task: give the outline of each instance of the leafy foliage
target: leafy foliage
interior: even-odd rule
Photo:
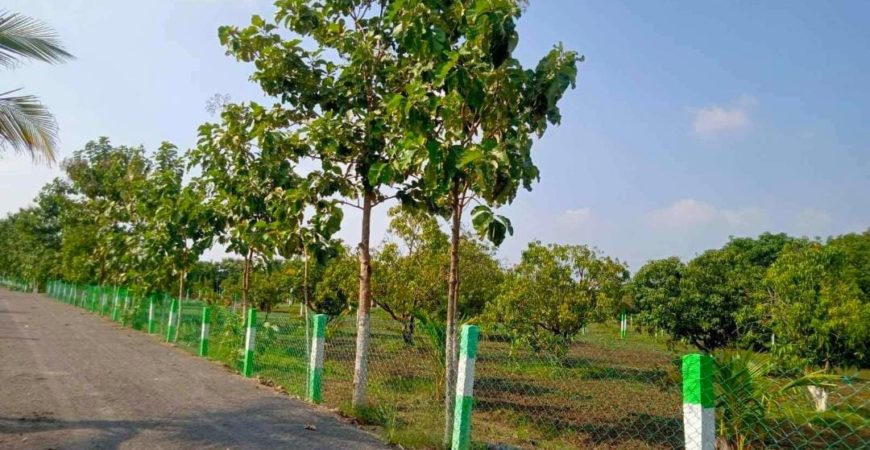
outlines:
[[[44,159],[50,162],[54,161],[58,129],[54,117],[36,97],[31,95],[12,95],[17,89],[0,94],[0,147],[7,145],[20,152],[27,152],[35,159]],[[59,63],[72,59],[72,55],[65,50],[54,31],[38,20],[16,13],[0,12],[0,66],[13,67],[23,59],[33,59],[49,63]]]
[[[623,283],[628,279],[628,270],[624,264],[585,246],[561,245],[545,245],[533,241],[523,253],[520,263],[510,271],[497,299],[487,307],[488,322],[518,340],[532,346],[535,350],[548,349],[559,352],[564,350],[565,345],[593,318],[596,309],[614,301],[622,296]]]
[[[764,305],[770,309],[771,327],[781,343],[775,350],[780,355],[791,361],[790,366],[831,368],[835,366],[870,365],[870,294],[862,288],[862,278],[870,266],[866,250],[870,245],[870,232],[859,235],[847,235],[825,245],[817,242],[799,241],[789,246],[771,267],[766,277],[769,299]]]

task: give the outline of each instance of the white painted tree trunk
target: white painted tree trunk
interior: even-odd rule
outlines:
[[[827,411],[828,407],[828,403],[829,395],[828,391],[824,388],[819,386],[808,386],[807,389],[813,401],[815,408],[816,412],[823,412]]]

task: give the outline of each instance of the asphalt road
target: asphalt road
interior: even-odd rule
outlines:
[[[342,421],[331,413],[281,395],[266,387],[232,373],[217,364],[184,352],[143,333],[127,329],[73,307],[40,295],[17,293],[0,288],[0,449],[384,449],[388,447],[366,432]]]

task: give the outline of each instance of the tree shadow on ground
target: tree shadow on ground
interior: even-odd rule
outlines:
[[[551,437],[562,436],[571,436],[596,445],[617,448],[634,448],[638,446],[660,448],[679,448],[682,444],[682,423],[680,419],[646,414],[628,413],[621,419],[614,421],[584,418],[581,412],[572,404],[580,399],[573,399],[561,405],[540,402],[533,404],[526,404],[506,398],[492,398],[482,394],[475,398],[475,412],[483,412],[512,411],[516,422],[534,426],[543,434]]]
[[[293,448],[320,449],[347,448],[386,448],[378,440],[362,431],[342,423],[336,418],[306,407],[292,404],[285,399],[263,399],[246,408],[187,415],[170,415],[166,417],[136,420],[90,419],[71,420],[57,419],[48,414],[33,414],[23,417],[0,417],[0,447],[13,444],[17,448],[109,449],[128,448],[235,448],[258,449]]]
[[[652,384],[660,384],[667,376],[667,371],[660,369],[641,369],[629,368],[607,367],[591,367],[583,371],[582,378],[589,380],[605,380],[628,381]]]
[[[650,446],[654,446],[658,448],[681,448],[683,444],[683,432],[682,421],[677,418],[670,418],[645,414],[629,413],[623,419],[616,422],[600,422],[592,424],[584,424],[576,429],[586,435],[588,439],[598,445],[606,445],[618,448],[627,441],[642,442]]]
[[[523,395],[541,395],[551,393],[555,390],[549,387],[514,379],[499,377],[482,377],[475,378],[475,390],[482,395],[489,393],[499,394],[505,392],[519,393]]]

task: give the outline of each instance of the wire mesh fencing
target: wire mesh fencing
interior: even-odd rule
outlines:
[[[477,448],[597,448],[628,449],[714,448],[725,449],[772,448],[828,448],[861,449],[870,447],[870,389],[867,369],[840,369],[809,373],[782,371],[768,354],[729,351],[710,356],[667,343],[658,333],[646,334],[622,321],[591,325],[558,352],[532,348],[481,323],[473,374],[473,412],[471,416],[471,441]],[[120,308],[115,321],[172,342],[191,353],[200,354],[245,374],[246,345],[253,353],[251,376],[288,394],[330,406],[366,425],[376,425],[387,441],[409,448],[442,448],[445,441],[444,323],[425,316],[394,317],[377,308],[371,312],[365,407],[352,408],[357,337],[356,318],[351,313],[325,318],[320,332],[313,313],[294,308],[257,313],[252,340],[242,309],[195,300],[178,301],[167,295],[134,296],[123,288],[73,285],[55,281],[48,286],[50,296],[113,320],[112,307]],[[318,339],[323,341],[322,356],[317,357]],[[173,336],[173,303],[178,318]],[[207,352],[203,354],[202,339],[208,339]]]

